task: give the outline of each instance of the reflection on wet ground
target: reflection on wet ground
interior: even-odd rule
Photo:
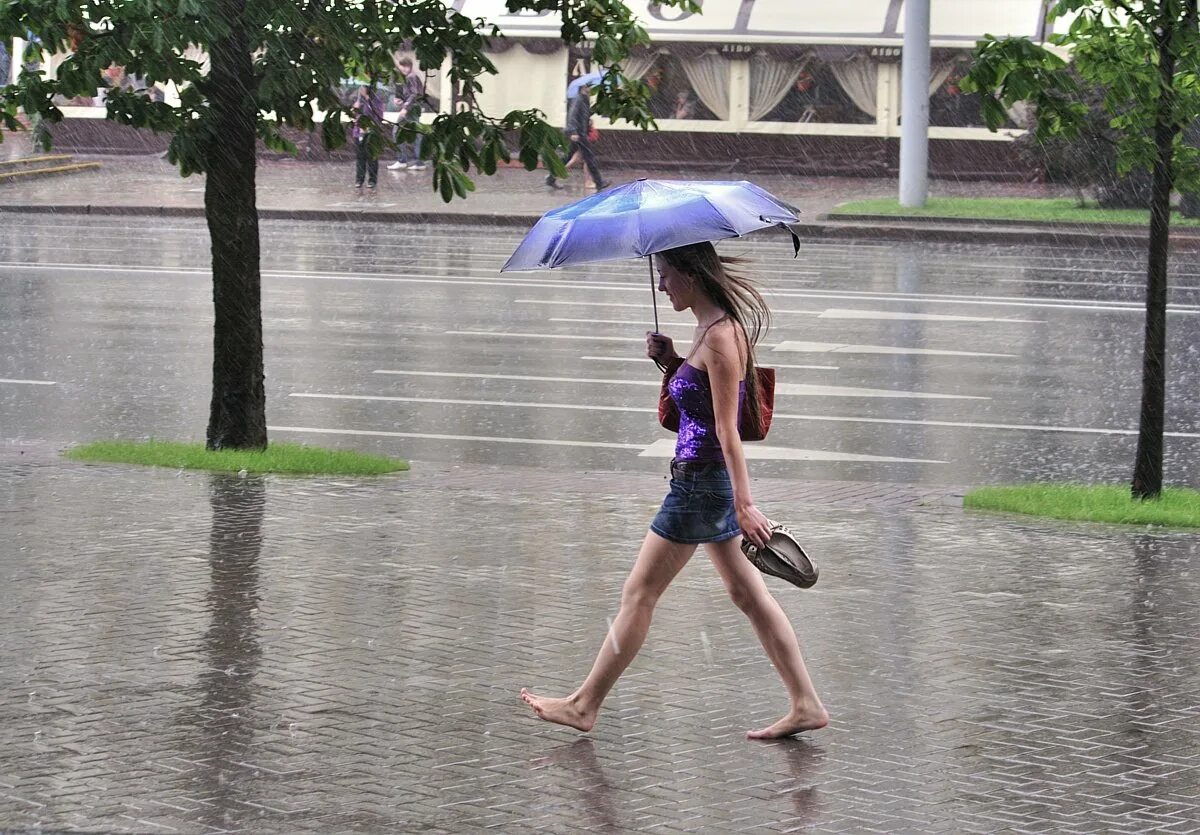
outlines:
[[[806,739],[771,745],[749,744],[743,733],[776,717],[785,704],[781,685],[708,562],[699,555],[664,597],[648,641],[587,739],[535,721],[516,697],[521,685],[565,693],[589,667],[658,492],[614,493],[586,473],[529,479],[515,490],[506,472],[457,488],[429,471],[371,481],[254,479],[57,463],[21,464],[8,457],[0,468],[6,534],[0,630],[0,827],[120,831],[390,831],[738,829],[846,831],[1185,830],[1200,817],[1194,790],[1200,753],[1200,671],[1194,662],[1197,537],[966,514],[952,509],[886,510],[763,502],[767,514],[793,521],[822,565],[822,582],[810,592],[772,585],[800,636],[834,723]]]
[[[1140,388],[1142,254],[1137,252],[993,246],[807,243],[796,261],[782,236],[767,233],[721,245],[725,254],[748,255],[777,315],[760,357],[780,370],[778,418],[755,470],[768,477],[964,484],[1034,479],[1125,480],[1131,470]],[[640,345],[652,317],[644,263],[617,260],[569,271],[499,275],[498,268],[520,237],[512,228],[265,222],[264,299],[270,420],[276,437],[376,449],[417,459],[562,468],[661,471],[668,437],[653,423],[654,371]],[[60,442],[108,435],[201,437],[209,395],[211,308],[205,232],[199,220],[156,221],[152,233],[117,219],[32,216],[0,236],[0,330],[5,346],[0,377],[27,382],[0,384],[6,438]],[[1176,483],[1200,485],[1200,271],[1186,258],[1174,259],[1169,330],[1167,474]],[[664,309],[662,329],[682,342],[690,337],[687,318]]]

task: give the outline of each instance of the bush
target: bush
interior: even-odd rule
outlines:
[[[1082,101],[1088,106],[1088,118],[1078,136],[1073,139],[1053,138],[1043,143],[1036,139],[1032,130],[1015,142],[1023,157],[1045,170],[1049,182],[1068,184],[1075,188],[1081,208],[1091,193],[1102,208],[1149,208],[1152,178],[1149,171],[1138,169],[1123,177],[1118,174],[1116,164],[1116,144],[1120,133],[1110,125],[1111,118],[1103,109],[1103,92],[1098,88],[1088,85],[1076,74]]]

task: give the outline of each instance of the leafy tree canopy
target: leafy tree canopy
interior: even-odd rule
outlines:
[[[1033,104],[1037,110],[1036,135],[1039,140],[1076,137],[1089,119],[1088,94],[1081,84],[1103,91],[1102,106],[1116,135],[1117,168],[1123,175],[1135,169],[1152,169],[1156,156],[1154,130],[1162,115],[1178,132],[1174,154],[1175,182],[1183,190],[1200,190],[1200,153],[1184,141],[1183,130],[1200,118],[1200,32],[1197,27],[1196,0],[1058,0],[1050,10],[1051,19],[1069,21],[1068,29],[1049,38],[1058,51],[1033,43],[1027,38],[984,38],[977,46],[973,65],[963,83],[963,89],[990,94],[981,96],[985,121],[994,130],[1004,125],[1008,107],[1023,100]],[[1174,70],[1166,80],[1160,70],[1164,48],[1174,57]],[[1070,63],[1059,54],[1060,50],[1069,53]]]
[[[395,77],[394,55],[401,50],[412,54],[423,68],[440,68],[449,60],[449,79],[468,101],[482,89],[481,79],[497,71],[484,50],[489,40],[504,36],[497,26],[456,13],[442,0],[53,0],[0,0],[0,39],[34,37],[22,58],[27,64],[42,63],[53,53],[68,54],[52,80],[31,72],[0,92],[0,120],[10,130],[18,129],[17,108],[55,123],[63,118],[52,98],[94,95],[106,67],[120,65],[149,84],[175,84],[181,93],[179,105],[153,101],[132,91],[113,90],[106,98],[108,119],[173,135],[167,153],[184,175],[206,171],[213,144],[222,141],[213,128],[210,82],[202,56],[236,27],[245,33],[244,47],[253,54],[253,77],[245,80],[256,106],[257,135],[271,149],[295,151],[282,129],[320,130],[324,146],[333,150],[344,143],[344,121],[352,115],[337,93],[347,76],[387,81]],[[493,174],[499,161],[512,159],[506,139],[516,135],[520,163],[532,170],[540,160],[562,174],[556,152],[563,142],[560,127],[548,125],[538,110],[517,110],[496,117],[473,110],[438,115],[431,127],[404,126],[399,141],[412,140],[414,131],[426,132],[427,155],[434,161],[434,185],[447,201],[474,189],[469,171]],[[650,42],[647,34],[621,0],[507,0],[507,11],[555,12],[561,15],[563,41],[577,44],[590,39],[593,62],[613,68],[614,82],[600,89],[595,112],[643,127],[654,126],[647,107],[649,91],[644,83],[623,78],[619,64],[632,48]],[[662,0],[661,5],[699,12],[696,0]],[[387,140],[376,131],[370,139],[379,151]]]

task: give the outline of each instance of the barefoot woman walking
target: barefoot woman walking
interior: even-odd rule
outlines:
[[[739,408],[755,409],[753,346],[770,319],[762,296],[744,279],[725,270],[728,260],[720,258],[711,243],[699,243],[655,254],[660,290],[666,293],[676,311],[690,309],[698,322],[692,349],[669,387],[681,414],[670,491],[649,529],[633,568],[622,589],[620,610],[588,676],[576,691],[563,699],[538,696],[522,688],[521,695],[541,719],[591,731],[604,699],[643,644],[658,599],[702,543],[733,600],[747,616],[788,691],[790,705],[785,715],[769,727],[748,732],[747,737],[758,739],[776,738],[823,727],[829,718],[809,678],[793,628],[776,600],[769,593],[761,575],[740,552],[741,535],[760,547],[771,534],[768,520],[753,504],[746,460],[737,427]],[[669,338],[652,333],[647,339],[647,355],[664,363],[678,357]]]

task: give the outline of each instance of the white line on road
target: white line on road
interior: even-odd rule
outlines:
[[[551,439],[535,439],[503,437],[381,431],[303,427],[269,426],[268,431],[337,435],[405,438],[418,439],[443,440],[536,445],[633,450],[644,450],[645,444],[629,444],[598,442],[570,441]]]
[[[1144,291],[1144,284],[1120,282],[1073,281],[1068,279],[1040,279],[1018,278],[996,278],[992,280],[998,283],[1032,284],[1037,285],[1054,285],[1092,287],[1114,287],[1137,291]],[[1189,291],[1200,290],[1200,287],[1195,286],[1174,284],[1169,287],[1170,290]]]
[[[775,421],[793,420],[817,422],[873,424],[878,425],[920,426],[985,430],[1132,436],[1139,434],[1137,429],[1122,429],[956,421],[801,414],[774,412]],[[651,414],[657,411],[652,408],[600,405],[565,404],[548,402],[454,399],[373,395],[354,395],[295,392],[290,397],[340,400],[383,401],[461,405],[497,406],[515,408],[526,408],[611,411]],[[1200,433],[1167,431],[1163,434],[1168,437],[1200,439]]]
[[[56,385],[56,382],[52,381],[37,380],[19,379],[0,378],[0,384],[11,384],[34,385],[43,385],[47,386]]]
[[[567,323],[624,325],[635,327],[651,329],[652,322],[648,321],[649,315],[644,319],[630,320],[567,318],[553,317],[546,320],[550,322]],[[694,320],[690,321],[679,319],[665,320],[660,314],[660,325],[672,325],[680,327],[688,327],[694,325]],[[647,304],[647,314],[651,312]]]
[[[885,293],[875,291],[843,291],[838,293],[810,290],[786,290],[782,291],[765,291],[762,295],[774,298],[802,298],[871,301],[879,302],[1047,308],[1071,311],[1094,311],[1144,314],[1144,306],[1133,302],[1098,302],[1088,299],[1060,299],[1030,302],[1026,297],[935,294]],[[645,293],[648,288],[635,282],[605,283],[565,279],[557,281],[517,280],[487,276],[449,279],[436,274],[317,273],[311,272],[269,270],[261,272],[264,278],[303,279],[334,281],[347,281],[512,287],[561,290],[612,290],[631,293]],[[209,277],[211,270],[134,266],[105,266],[78,264],[33,264],[0,262],[0,269],[23,269],[72,272],[89,271],[121,274],[174,275]],[[1167,314],[1200,315],[1200,306],[1171,304]]]
[[[645,336],[628,337],[603,335],[555,334],[509,332],[469,331],[446,330],[445,334],[452,335],[509,338],[575,340],[628,342],[645,343]]]
[[[830,308],[818,314],[818,318],[825,319],[870,320],[899,320],[947,322],[1042,324],[1045,320],[1031,320],[1004,318],[964,316],[959,315],[923,313],[900,311],[885,311],[854,309]]]
[[[795,448],[768,446],[754,443],[743,445],[745,458],[763,460],[834,461],[849,462],[944,464],[948,462],[936,460],[890,457]],[[660,439],[644,449],[638,457],[648,457],[671,458],[675,453],[675,441],[671,439]]]
[[[785,341],[774,347],[773,351],[792,352],[904,355],[1014,358],[1013,354],[991,353],[915,348],[905,348],[886,346],[800,341]]]
[[[649,358],[641,357],[615,357],[593,356],[581,356],[580,359],[586,361],[618,362],[623,363],[636,363],[643,364],[647,362]],[[817,370],[824,370],[835,371],[839,369],[839,366],[820,365],[804,365],[771,363],[771,367],[778,369]]]
[[[990,400],[990,397],[852,387],[803,384],[777,383],[774,392],[779,395],[884,398],[924,399]],[[473,379],[489,379],[540,382],[554,382],[588,384],[636,385],[658,388],[662,385],[660,379],[579,378],[524,375],[488,374],[469,372],[449,372],[379,369],[372,372],[376,374]]]
[[[490,406],[525,408],[543,408],[588,411],[609,411],[639,413],[655,413],[656,409],[621,406],[548,403],[493,400],[452,399],[442,398],[371,395],[353,395],[318,393],[305,393],[295,392],[288,395],[291,397],[339,400],[405,402],[428,404]]]

